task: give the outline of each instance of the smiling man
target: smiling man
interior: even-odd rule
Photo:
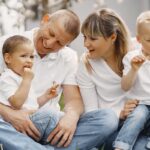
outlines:
[[[80,118],[80,117],[84,110],[83,104],[79,90],[77,85],[75,76],[78,65],[77,53],[70,48],[66,46],[71,42],[78,36],[80,29],[80,23],[79,19],[76,14],[68,10],[60,10],[50,15],[46,15],[42,21],[40,27],[26,32],[22,34],[30,39],[33,43],[34,47],[34,59],[33,70],[34,74],[33,85],[37,96],[41,95],[47,89],[55,82],[60,85],[58,96],[54,99],[50,101],[49,105],[49,109],[53,111],[55,118],[59,122],[55,125],[52,124],[53,131],[48,135],[47,142],[51,143],[45,146],[37,142],[33,141],[30,137],[31,137],[38,141],[39,137],[38,138],[39,132],[33,124],[29,118],[29,112],[24,110],[15,110],[8,107],[4,105],[0,104],[0,114],[3,118],[0,118],[0,143],[3,143],[4,149],[13,150],[47,150],[60,149],[56,147],[61,147],[61,150],[67,149],[68,150],[73,150],[77,149],[84,150],[90,149],[94,147],[100,143],[96,140],[101,136],[101,130],[99,130],[100,125],[98,120],[101,116],[99,111],[87,113]],[[65,105],[63,114],[60,110],[58,104],[62,91],[64,96],[64,103]],[[2,57],[0,60],[0,70],[3,70],[5,67]],[[4,40],[9,37],[7,36],[0,38],[0,42],[2,47]]]

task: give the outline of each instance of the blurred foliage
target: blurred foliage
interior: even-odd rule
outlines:
[[[59,103],[61,110],[65,109],[64,108],[64,98],[62,93]]]

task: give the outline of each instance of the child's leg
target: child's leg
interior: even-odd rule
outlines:
[[[50,133],[56,126],[61,116],[63,115],[62,112],[58,111],[56,111],[53,109],[49,107],[43,107],[41,108],[35,113],[31,115],[30,114],[30,118],[36,127],[40,132],[41,136],[40,141],[40,143],[45,144],[47,144],[46,139],[47,141],[47,138]]]
[[[126,150],[131,150],[133,145],[134,145],[134,141],[135,142],[137,137],[142,129],[143,129],[146,122],[148,118],[149,112],[149,111],[147,107],[148,106],[142,105],[138,105],[135,109],[128,117],[125,121],[122,128],[121,129],[114,143],[114,147],[119,149]]]

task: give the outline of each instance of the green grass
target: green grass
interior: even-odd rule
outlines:
[[[60,99],[59,104],[62,111],[64,107],[63,95],[63,93]]]

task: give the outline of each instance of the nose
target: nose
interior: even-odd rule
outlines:
[[[33,63],[33,58],[27,57],[26,61],[29,63]]]

